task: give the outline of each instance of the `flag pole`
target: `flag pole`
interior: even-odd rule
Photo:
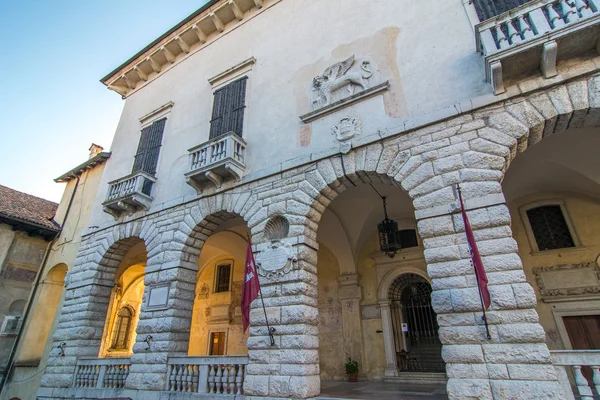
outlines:
[[[483,315],[482,314],[482,319],[484,323],[488,340],[491,340],[491,337],[487,320],[486,312],[484,304],[483,297],[481,290],[481,288],[478,283],[478,289]],[[477,271],[474,267],[472,260],[471,261],[471,265],[475,271],[476,279],[478,279],[478,275]]]
[[[275,328],[271,328],[268,321],[266,310],[262,293],[262,288],[259,293],[260,293],[261,300],[265,317],[266,322],[269,336],[270,340],[270,344],[272,347],[275,346],[275,342],[273,334],[275,332]]]
[[[469,252],[471,256],[470,258],[470,262],[475,274],[476,278],[478,291],[482,310],[482,318],[486,331],[487,339],[491,341],[491,337],[489,329],[483,297],[481,287],[479,284],[479,276],[476,268],[473,263],[473,255],[472,251],[469,245]],[[459,184],[456,184],[456,189],[458,193],[461,205],[461,211],[464,210],[464,207],[462,199],[462,193]]]
[[[275,332],[275,328],[271,328],[268,319],[264,302],[264,299],[262,293],[262,288],[260,288],[259,292],[264,313],[268,331],[268,333],[270,340],[270,344],[272,347],[275,346],[275,342],[273,334]],[[251,235],[247,234],[247,239],[249,243],[250,241],[250,236]]]

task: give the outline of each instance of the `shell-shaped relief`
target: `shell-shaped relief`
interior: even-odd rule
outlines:
[[[264,234],[267,239],[271,241],[280,240],[288,236],[289,230],[289,221],[283,216],[279,215],[271,218],[266,224],[264,230]]]

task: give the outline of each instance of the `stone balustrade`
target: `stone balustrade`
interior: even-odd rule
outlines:
[[[598,0],[539,0],[529,2],[524,5],[481,23],[475,27],[477,48],[485,56],[486,68],[486,78],[492,85],[496,94],[505,93],[504,82],[518,76],[529,73],[539,67],[545,79],[557,75],[556,68],[558,54],[558,42],[561,42],[561,53],[567,54],[571,57],[581,55],[595,47],[595,40],[591,39],[597,33],[600,16]],[[539,61],[531,63],[532,58]],[[590,38],[588,41],[582,38]]]
[[[150,205],[152,199],[151,195],[153,186],[156,181],[155,177],[143,171],[138,171],[117,180],[112,181],[108,183],[109,186],[106,199],[103,203],[103,210],[117,218],[124,212],[134,212],[143,209],[147,209]]]
[[[600,350],[557,350],[551,352],[552,359],[565,395],[568,400],[574,400],[576,397],[584,400],[591,400],[599,397],[594,397],[592,386],[595,388],[596,396],[600,396]],[[593,371],[592,376],[592,382],[588,381],[582,372],[582,367],[589,367]],[[567,372],[567,367],[570,367],[578,395],[574,395],[570,381]]]
[[[245,160],[246,142],[239,136],[233,132],[229,132],[223,135],[204,143],[189,149],[189,170],[185,175],[187,183],[196,189],[199,194],[201,193],[204,185],[210,181],[218,188],[220,188],[224,180],[230,177],[238,181],[242,178],[246,167]]]
[[[220,395],[239,395],[243,394],[243,385],[246,367],[248,363],[248,356],[207,356],[205,357],[172,357],[168,359],[168,365],[166,386],[165,390],[171,392],[194,393],[202,393]]]
[[[78,359],[74,377],[73,387],[80,388],[117,389],[121,389],[125,387],[125,382],[129,373],[131,363],[129,358],[109,358],[95,359]]]

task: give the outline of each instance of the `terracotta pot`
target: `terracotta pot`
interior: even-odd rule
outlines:
[[[356,373],[349,373],[347,374],[349,383],[350,382],[357,382],[358,378],[358,372],[354,372]]]

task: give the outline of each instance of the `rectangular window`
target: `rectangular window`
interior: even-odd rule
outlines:
[[[574,241],[564,216],[560,205],[548,205],[534,208],[527,210],[527,216],[539,251],[558,249],[564,248],[575,247]]]
[[[412,229],[407,229],[403,230],[399,230],[397,233],[397,237],[402,249],[407,248],[414,247],[418,247],[418,242],[416,232],[416,230]]]
[[[209,138],[213,139],[229,132],[233,132],[242,138],[243,123],[245,104],[245,100],[247,77],[244,78],[237,80],[218,90],[214,94],[214,99]]]
[[[212,332],[210,335],[210,355],[225,355],[225,332]]]
[[[231,264],[222,264],[217,266],[216,273],[215,293],[224,292],[229,291],[229,287],[231,271]]]
[[[484,21],[491,18],[501,14],[512,9],[520,6],[532,0],[474,0],[474,5],[480,21]]]

